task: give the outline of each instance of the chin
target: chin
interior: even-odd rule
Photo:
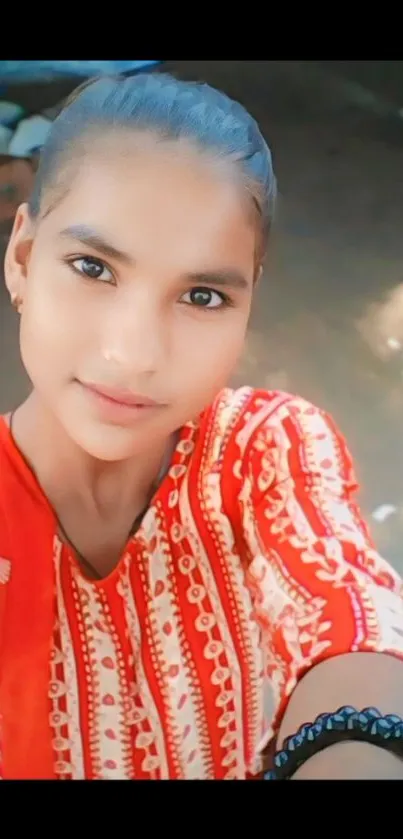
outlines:
[[[143,434],[138,435],[130,429],[100,424],[87,425],[82,423],[80,427],[65,427],[69,436],[78,447],[90,457],[103,462],[117,462],[127,460],[150,447],[150,439]]]

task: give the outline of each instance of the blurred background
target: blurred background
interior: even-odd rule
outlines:
[[[361,487],[361,504],[381,552],[403,573],[403,240],[401,229],[403,202],[403,61],[172,61],[168,62],[117,62],[125,72],[137,72],[149,66],[189,79],[206,81],[238,99],[253,113],[273,151],[280,192],[277,220],[265,275],[258,292],[247,347],[234,383],[282,389],[300,394],[333,413],[353,452]],[[0,62],[0,265],[16,206],[29,194],[40,146],[63,98],[88,75],[114,69],[91,66],[100,62],[85,62],[79,67],[42,67],[38,61],[21,73],[21,62]],[[18,357],[18,320],[0,282],[0,413],[15,406],[29,388]]]

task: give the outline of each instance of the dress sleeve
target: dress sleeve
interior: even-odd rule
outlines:
[[[327,414],[301,399],[290,397],[262,421],[251,436],[244,487],[241,497],[243,528],[248,558],[246,577],[252,599],[254,616],[260,626],[264,657],[264,675],[275,702],[273,721],[281,717],[287,700],[300,678],[317,663],[332,656],[359,651],[387,652],[403,658],[403,590],[401,578],[376,551],[355,499],[357,487],[350,455],[343,437]]]

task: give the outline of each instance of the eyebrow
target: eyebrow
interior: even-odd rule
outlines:
[[[59,235],[63,238],[73,239],[102,253],[107,257],[129,264],[133,262],[132,257],[128,254],[112,245],[102,234],[87,225],[77,224],[68,227],[62,230]]]
[[[133,264],[133,259],[130,255],[119,249],[105,239],[101,233],[86,225],[82,224],[76,224],[68,227],[59,232],[60,237],[65,238],[72,239],[92,248],[108,257],[127,264]],[[206,271],[188,274],[186,278],[190,284],[203,285],[213,285],[223,287],[231,288],[235,290],[245,290],[249,288],[250,284],[240,271],[233,269],[228,270]]]
[[[227,270],[209,271],[198,273],[194,273],[187,275],[187,280],[191,283],[203,286],[204,285],[212,285],[230,288],[237,290],[245,290],[249,288],[250,284],[240,271],[233,269],[229,269]]]

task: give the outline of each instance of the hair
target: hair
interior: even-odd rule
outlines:
[[[65,167],[72,159],[85,153],[85,140],[107,130],[146,131],[161,140],[174,141],[186,140],[199,149],[236,166],[257,209],[261,237],[260,256],[264,255],[272,221],[276,194],[276,179],[273,171],[272,156],[256,122],[243,106],[206,84],[181,81],[167,74],[157,73],[143,73],[137,76],[123,77],[105,77],[86,82],[70,95],[53,124],[43,149],[29,205],[31,217],[36,220],[44,211],[44,198],[65,184]]]

